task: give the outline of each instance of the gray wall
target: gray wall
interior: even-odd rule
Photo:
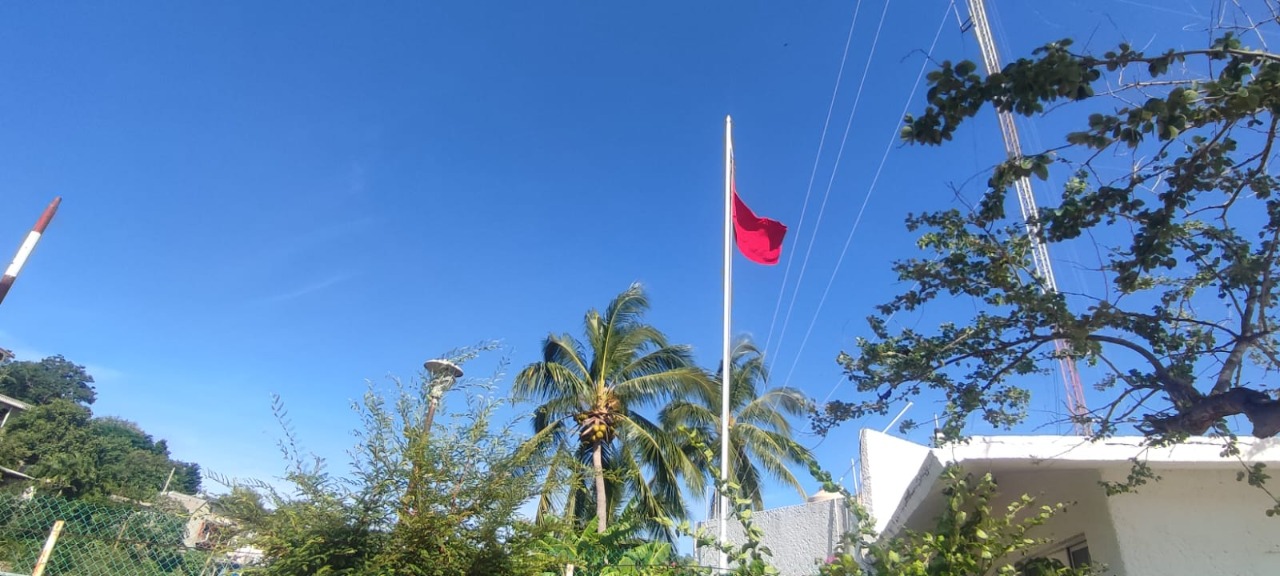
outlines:
[[[753,523],[764,532],[762,545],[772,549],[773,555],[771,563],[781,571],[782,576],[808,576],[817,574],[817,562],[824,561],[834,553],[842,535],[852,523],[841,498],[755,512],[752,516]],[[712,548],[700,548],[695,550],[695,557],[700,565],[715,566],[718,561],[718,552]],[[738,544],[745,542],[741,525],[731,518],[728,528],[728,541]],[[718,520],[713,518],[699,525],[708,533],[714,535],[718,533]]]

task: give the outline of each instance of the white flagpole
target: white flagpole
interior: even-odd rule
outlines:
[[[720,462],[722,486],[729,481],[729,430],[731,366],[731,341],[732,279],[731,267],[733,252],[733,227],[732,214],[733,206],[732,193],[733,181],[732,122],[730,117],[726,115],[725,134],[725,185],[723,292],[723,322],[721,423]],[[721,548],[719,555],[719,570],[727,574],[727,556],[723,549],[727,541],[727,522],[729,503],[727,495],[721,490],[719,497],[720,506],[719,515],[719,541]]]

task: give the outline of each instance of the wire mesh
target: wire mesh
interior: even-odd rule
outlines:
[[[157,506],[65,499],[57,497],[0,495],[0,574],[32,574],[44,545],[57,521],[65,522],[42,574],[49,576],[230,576],[235,568],[217,551],[217,524],[190,514],[163,509]]]

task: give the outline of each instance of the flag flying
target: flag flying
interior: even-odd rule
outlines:
[[[751,261],[766,265],[774,265],[778,263],[787,227],[782,223],[771,219],[759,217],[742,201],[736,190],[736,182],[731,181],[733,205],[733,218],[735,242],[743,255]]]

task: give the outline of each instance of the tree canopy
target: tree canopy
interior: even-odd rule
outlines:
[[[684,518],[688,514],[681,489],[682,480],[695,494],[704,487],[703,472],[693,464],[673,432],[639,411],[642,407],[655,408],[678,398],[711,397],[712,386],[706,372],[694,364],[688,346],[671,344],[663,333],[642,319],[650,304],[640,284],[634,284],[613,299],[603,313],[592,308],[584,317],[585,344],[566,334],[550,334],[542,344],[543,359],[524,368],[514,380],[513,395],[517,400],[541,402],[534,410],[532,447],[548,450],[552,456],[539,506],[539,516],[545,515],[559,498],[566,517],[588,517],[594,511],[598,532],[606,531],[609,517],[625,506],[644,518]],[[653,530],[666,533],[658,524]]]
[[[1147,53],[1126,44],[1100,55],[1074,51],[1070,39],[1051,43],[987,76],[973,62],[944,62],[929,75],[928,104],[920,114],[906,117],[902,135],[908,143],[944,146],[967,121],[992,108],[1024,116],[1077,113],[1080,130],[1062,134],[1062,145],[1013,158],[994,167],[981,198],[965,207],[911,215],[907,221],[925,255],[893,265],[907,288],[869,318],[872,335],[839,356],[849,378],[869,398],[829,403],[816,425],[821,430],[862,414],[885,413],[891,404],[933,388],[946,396],[945,433],[955,437],[974,414],[997,426],[1010,426],[1026,419],[1031,386],[1048,386],[1050,367],[1061,353],[1106,372],[1093,385],[1088,423],[1098,435],[1110,435],[1125,426],[1162,443],[1213,431],[1227,436],[1242,428],[1262,439],[1280,434],[1280,407],[1273,378],[1280,365],[1276,282],[1280,265],[1280,197],[1271,163],[1280,115],[1280,56],[1247,47],[1240,36],[1225,31],[1204,48]],[[1054,249],[1072,242],[1097,261],[1073,263],[1095,275],[1094,289],[1079,294],[1049,291],[1033,265],[1029,233]],[[1020,177],[1049,178],[1052,172],[1066,180],[1030,227],[1006,211],[1008,191]],[[936,328],[892,328],[895,313],[920,310],[948,315]],[[1111,170],[1098,158],[1118,158],[1128,167]],[[1054,340],[1069,344],[1055,352]],[[976,310],[958,318],[956,310]]]
[[[57,355],[38,361],[10,361],[0,364],[0,392],[33,405],[30,409],[11,415],[0,432],[0,465],[17,468],[37,479],[42,487],[70,497],[114,495],[149,501],[169,482],[169,490],[194,495],[201,487],[200,465],[172,459],[166,441],[155,439],[134,422],[114,417],[94,417],[89,406],[96,398],[92,377],[83,367]]]
[[[12,361],[10,356],[0,354],[0,393],[29,403],[42,404],[57,399],[62,399],[86,405],[92,404],[96,398],[93,377],[87,373],[84,367],[69,361],[61,355],[47,357],[39,361]]]
[[[196,464],[171,460],[165,441],[155,442],[134,423],[114,418],[93,418],[88,408],[66,400],[58,399],[12,416],[0,435],[0,464],[19,468],[40,481],[40,486],[68,497],[115,495],[144,500],[152,499],[163,487],[171,471],[174,473],[169,490],[192,494],[200,489],[200,467]]]

